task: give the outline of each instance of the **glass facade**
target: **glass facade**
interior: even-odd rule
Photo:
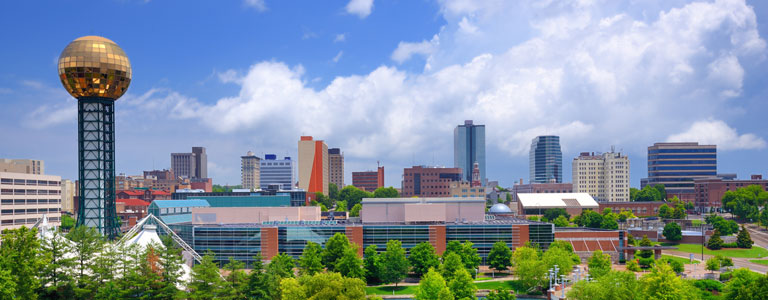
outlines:
[[[324,248],[326,241],[337,233],[345,233],[345,227],[341,226],[319,226],[315,227],[278,227],[278,250],[280,253],[284,253],[296,259],[300,257],[307,243],[309,241],[320,244]]]
[[[288,156],[281,160],[277,159],[276,155],[272,154],[266,154],[265,159],[260,161],[260,185],[261,189],[267,189],[269,184],[279,184],[281,189],[289,190],[293,189],[293,184],[295,183],[294,162]]]
[[[402,247],[409,253],[410,249],[422,242],[429,242],[429,226],[411,225],[388,225],[384,226],[363,226],[363,244],[365,248],[371,245],[376,245],[378,251],[383,252],[386,248],[386,243],[390,240],[400,240],[402,243]]]
[[[245,263],[247,268],[253,265],[255,256],[261,252],[261,229],[258,227],[247,227],[195,226],[192,233],[192,238],[194,242],[190,244],[195,251],[202,255],[211,250],[215,256],[215,262],[222,266],[228,261],[229,257]]]
[[[529,167],[530,183],[549,183],[553,181],[556,183],[562,183],[562,154],[559,140],[559,136],[538,136],[532,140],[529,156]]]
[[[485,185],[486,176],[485,145],[485,125],[474,125],[471,120],[467,120],[464,125],[458,125],[454,130],[454,167],[462,169],[462,181],[472,182],[472,177],[473,163],[478,162],[480,174],[480,179],[483,185]]]
[[[700,145],[697,143],[657,143],[652,146],[648,147],[648,179],[643,182],[642,186],[649,185],[663,184],[668,194],[673,195],[692,194],[694,191],[694,179],[713,176],[717,175],[717,157],[715,145]]]

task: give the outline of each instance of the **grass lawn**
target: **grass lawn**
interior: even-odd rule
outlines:
[[[490,280],[493,278],[489,277],[479,277],[474,280],[476,281],[483,281]]]
[[[392,295],[394,289],[396,295],[412,295],[416,293],[418,286],[400,286],[396,287],[392,286],[374,286],[372,287],[366,287],[365,289],[367,295]]]
[[[691,224],[694,226],[699,226],[704,222],[701,220],[697,219],[693,219],[692,221],[691,219]]]
[[[704,254],[711,255],[722,255],[727,257],[742,258],[757,258],[768,257],[768,250],[758,247],[754,246],[750,249],[740,249],[730,248],[718,250],[711,250],[704,247]],[[678,248],[676,251],[689,253],[700,254],[702,247],[700,244],[682,244],[662,243],[662,245],[667,246],[674,246]]]
[[[662,254],[662,258],[666,258],[673,261],[678,261],[684,264],[691,264],[690,260],[690,259],[683,258],[675,256],[663,255]],[[693,263],[692,264],[698,264],[701,262],[698,260],[694,259]]]
[[[768,265],[768,260],[749,260],[750,262],[763,265]]]

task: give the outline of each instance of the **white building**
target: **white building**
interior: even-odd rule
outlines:
[[[245,156],[241,156],[241,182],[243,189],[252,190],[259,189],[260,185],[260,158],[254,155],[254,152],[248,151]]]
[[[611,152],[599,154],[584,152],[577,157],[573,159],[572,168],[573,189],[575,193],[587,193],[594,197],[597,201],[621,202],[629,201],[630,177],[630,162],[627,156],[612,151]]]
[[[269,184],[276,184],[280,185],[280,189],[287,190],[292,190],[296,181],[295,168],[295,163],[289,156],[279,160],[275,154],[266,154],[264,159],[260,161],[260,186],[262,190],[266,190]]]
[[[0,229],[15,229],[23,225],[30,227],[40,219],[45,214],[52,225],[59,226],[61,217],[61,176],[0,172]]]

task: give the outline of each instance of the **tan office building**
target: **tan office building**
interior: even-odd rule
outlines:
[[[61,180],[61,211],[67,212],[75,214],[74,207],[74,198],[76,194],[76,186],[74,182],[70,180]]]
[[[9,172],[16,173],[35,174],[40,175],[44,174],[44,161],[40,160],[20,159],[0,159],[0,172]]]
[[[335,184],[341,190],[344,186],[344,157],[342,153],[339,148],[332,148],[328,150],[329,168],[329,182]]]
[[[23,226],[31,227],[45,214],[53,226],[59,226],[61,217],[61,180],[60,176],[4,172],[0,172],[0,229],[14,229]]]
[[[241,180],[242,188],[245,189],[255,190],[260,188],[260,158],[254,155],[254,152],[248,151],[245,156],[241,156]]]
[[[328,195],[329,171],[328,146],[323,140],[313,140],[313,136],[302,136],[298,142],[299,188],[306,191],[308,197],[313,197],[316,192],[320,192],[327,196]]]
[[[576,193],[588,193],[598,201],[603,202],[624,202],[629,201],[630,177],[630,163],[628,157],[620,153],[612,152],[599,154],[584,152],[577,157],[573,159],[572,165],[573,191]]]

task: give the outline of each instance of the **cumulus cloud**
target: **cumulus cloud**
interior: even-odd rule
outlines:
[[[27,115],[27,118],[24,123],[28,127],[36,129],[42,129],[61,124],[77,122],[77,104],[75,100],[69,100],[63,104],[58,104],[42,105]]]
[[[365,18],[370,15],[373,7],[373,0],[350,0],[346,6],[345,9],[347,13],[356,15],[361,18]]]
[[[244,0],[244,4],[247,6],[252,7],[261,12],[268,10],[266,5],[265,0]]]
[[[766,147],[766,142],[763,138],[750,133],[740,135],[736,130],[720,120],[695,121],[687,131],[672,135],[667,138],[667,142],[697,142],[705,144],[713,144],[717,145],[719,149],[726,150],[755,149],[762,149]]]
[[[431,54],[436,50],[439,45],[439,38],[436,34],[430,41],[425,40],[417,43],[407,42],[400,42],[397,48],[392,52],[391,59],[399,63],[402,63],[406,61],[416,54],[424,56],[427,56]]]

